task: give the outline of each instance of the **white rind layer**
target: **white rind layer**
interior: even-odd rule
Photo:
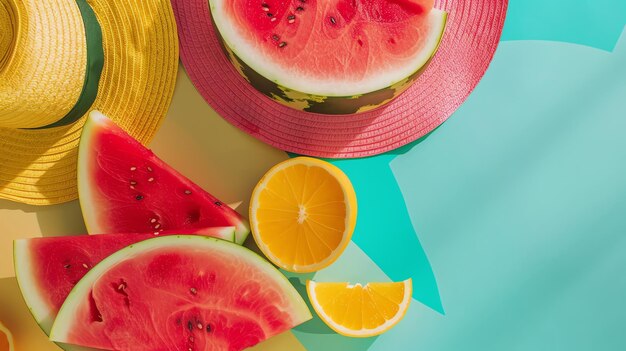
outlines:
[[[91,154],[93,147],[92,143],[94,138],[88,136],[94,135],[94,129],[106,128],[112,123],[109,118],[97,110],[92,110],[84,125],[79,144],[78,152],[77,173],[77,182],[79,197],[79,202],[87,232],[91,234],[100,234],[107,233],[106,224],[103,227],[102,222],[107,219],[100,214],[96,212],[96,207],[91,204],[95,204],[93,187],[90,183],[90,171],[92,167],[93,158]],[[250,230],[244,218],[238,218],[235,227],[235,236],[234,243],[243,244],[250,232]],[[189,228],[193,231],[199,228]]]
[[[46,298],[41,292],[41,286],[35,278],[35,274],[33,271],[33,262],[29,245],[31,239],[14,240],[13,247],[13,256],[16,278],[20,291],[25,302],[35,320],[45,334],[49,336],[56,316]],[[213,234],[218,235],[219,239],[235,242],[236,238],[235,227],[231,226],[230,227],[214,228],[219,231]],[[56,343],[61,349],[68,351],[98,351],[97,349],[62,343]]]
[[[213,19],[226,45],[247,65],[259,74],[285,88],[308,94],[329,97],[341,97],[361,95],[386,88],[405,79],[415,73],[429,61],[436,51],[444,31],[447,17],[447,12],[435,9],[429,13],[430,33],[423,47],[409,63],[391,71],[380,72],[376,75],[371,75],[360,81],[333,81],[313,79],[308,79],[289,70],[289,67],[284,67],[273,62],[269,59],[259,56],[259,50],[240,34],[237,27],[232,24],[224,12],[224,3],[229,0],[209,0]]]
[[[46,334],[50,333],[55,318],[54,311],[46,301],[46,297],[40,293],[41,287],[39,283],[36,279],[33,270],[33,261],[29,244],[31,239],[14,240],[13,249],[14,264],[17,282],[24,300],[31,313],[41,328]],[[227,227],[209,227],[204,232],[200,231],[198,234],[203,235],[209,233],[216,238],[236,243],[236,234],[234,225]]]
[[[93,129],[99,125],[106,125],[109,119],[99,111],[93,110],[89,115],[82,130],[78,151],[77,174],[77,183],[79,195],[79,202],[86,228],[89,233],[101,233],[105,232],[99,223],[101,219],[96,212],[94,206],[90,205],[94,203],[92,189],[89,183],[89,172],[91,165],[91,158],[89,154],[93,147],[91,144],[93,138],[86,137],[93,134]]]
[[[236,244],[219,239],[208,237],[188,235],[173,236],[173,235],[149,239],[129,246],[116,252],[96,265],[77,283],[68,296],[60,310],[49,334],[52,341],[67,342],[69,333],[77,322],[75,317],[80,306],[85,301],[96,281],[111,268],[121,262],[143,253],[164,248],[190,249],[195,250],[199,249],[214,250],[222,250],[240,258],[255,266],[269,275],[286,295],[285,298],[290,301],[293,309],[291,316],[296,324],[302,323],[313,318],[305,302],[288,280],[272,265],[253,252]]]
[[[52,310],[44,298],[39,292],[40,286],[36,280],[35,282],[32,264],[32,260],[28,246],[29,240],[23,239],[14,241],[13,253],[14,257],[14,264],[17,282],[25,302],[34,318],[41,328],[47,335],[50,331],[53,323],[54,317]]]

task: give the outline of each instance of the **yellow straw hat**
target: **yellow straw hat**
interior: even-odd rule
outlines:
[[[178,41],[173,13],[169,0],[0,0],[0,198],[36,205],[56,204],[77,198],[76,179],[77,146],[85,117],[90,110],[97,109],[108,115],[142,143],[147,143],[153,136],[166,113],[173,93],[178,65]]]

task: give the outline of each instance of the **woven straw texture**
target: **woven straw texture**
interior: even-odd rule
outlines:
[[[99,109],[144,144],[151,140],[165,115],[169,106],[173,93],[178,65],[178,41],[175,22],[170,2],[165,0],[88,0],[96,15],[102,29],[104,53],[104,68],[100,80],[97,96],[91,109]],[[36,205],[46,205],[69,201],[77,198],[76,177],[77,146],[85,116],[70,126],[34,130],[7,128],[0,128],[0,198]],[[50,31],[42,37],[51,36],[58,40],[64,36],[80,36],[76,33],[65,33],[70,29],[67,17],[74,17],[77,22],[81,21],[75,0],[54,0],[56,4],[67,3],[64,7],[71,8],[72,14],[53,11],[38,18],[47,21],[42,26]],[[64,56],[54,57],[52,52],[37,51],[35,55],[42,61],[51,62],[62,61]],[[48,96],[56,88],[48,86],[47,90],[36,91],[31,87],[25,90],[38,96]],[[27,31],[20,20],[17,29],[17,41],[22,40],[21,31]],[[48,3],[53,1],[25,0],[30,5]],[[13,51],[13,58],[25,55],[23,51]],[[49,81],[47,77],[32,77],[36,81]],[[78,80],[82,87],[84,77],[78,73]],[[63,107],[68,111],[76,101],[75,97],[69,107]],[[5,95],[0,96],[0,103],[4,103]],[[64,80],[57,76],[52,79]]]
[[[437,53],[425,71],[407,91],[385,106],[369,112],[355,115],[325,115],[302,112],[280,105],[258,92],[241,77],[223,53],[211,21],[210,9],[206,0],[173,0],[172,4],[177,18],[183,64],[193,83],[208,103],[226,120],[257,138],[280,149],[296,153],[322,157],[344,158],[369,156],[385,152],[404,145],[425,135],[448,118],[467,97],[483,75],[491,60],[497,46],[505,18],[508,0],[437,0],[434,7],[448,11],[448,21],[445,33]]]
[[[5,41],[8,45],[4,45],[5,63],[0,74],[0,127],[15,128],[32,128],[44,126],[60,119],[73,107],[82,90],[86,66],[86,39],[84,27],[78,7],[70,1],[11,1],[1,0],[0,17],[7,16],[0,23],[4,23],[1,33],[7,33]]]

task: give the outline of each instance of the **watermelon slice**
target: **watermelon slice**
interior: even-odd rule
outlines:
[[[392,99],[407,89],[434,55],[444,32],[447,16],[445,12],[433,8],[433,0],[209,0],[213,20],[227,54],[237,70],[259,91],[285,105],[305,111],[332,114],[347,114],[370,110]]]
[[[100,112],[92,111],[84,126],[79,146],[78,167],[78,185],[80,204],[88,233],[157,233],[168,230],[179,230],[219,226],[234,226],[236,230],[236,242],[242,244],[249,233],[249,225],[239,214],[170,167]]]
[[[150,239],[127,247],[106,258],[87,273],[73,289],[63,305],[53,326],[50,336],[52,340],[108,350],[132,351],[182,350],[201,351],[243,350],[312,318],[302,298],[283,275],[270,264],[248,249],[226,241],[200,236],[167,236]]]
[[[76,283],[94,266],[108,256],[129,245],[154,237],[153,233],[134,234],[112,234],[88,236],[88,235],[23,239],[14,241],[14,254],[16,278],[25,301],[35,319],[45,333],[49,334],[53,322],[61,306]],[[225,240],[234,241],[235,237],[235,227],[216,227],[197,230],[195,234],[217,237]],[[163,232],[158,235],[167,235],[180,234],[179,232]]]

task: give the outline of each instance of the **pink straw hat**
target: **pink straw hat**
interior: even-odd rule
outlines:
[[[508,0],[435,0],[435,7],[448,12],[448,21],[445,33],[436,55],[422,74],[410,88],[393,101],[373,111],[350,115],[324,115],[300,111],[281,105],[255,90],[234,68],[222,50],[212,22],[208,0],[171,0],[178,25],[181,59],[188,74],[195,86],[204,98],[221,116],[234,125],[262,141],[286,151],[320,157],[345,158],[369,156],[382,153],[402,146],[423,136],[445,121],[462,103],[480,80],[489,65],[498,44],[507,10]]]

